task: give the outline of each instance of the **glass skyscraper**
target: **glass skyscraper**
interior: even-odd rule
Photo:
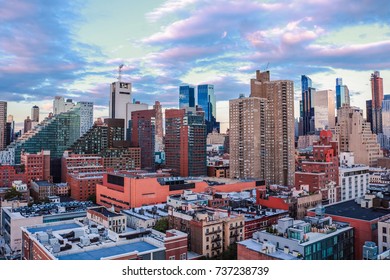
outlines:
[[[62,113],[49,118],[47,118],[30,131],[26,133],[8,146],[7,150],[3,151],[4,155],[0,155],[0,162],[8,164],[20,164],[20,157],[22,150],[28,153],[37,153],[44,149],[45,150],[50,150],[51,158],[61,158],[64,151],[76,141],[80,136],[80,112],[79,108],[74,108],[66,112]]]
[[[310,78],[304,75],[301,76],[302,94],[302,105],[301,110],[302,110],[301,114],[303,122],[303,135],[314,134],[315,129],[314,128],[314,114],[313,99],[313,95],[316,89],[312,87],[312,82]]]
[[[342,78],[337,78],[336,81],[336,109],[337,109],[341,108],[343,104],[351,105],[350,104],[349,90],[347,86],[343,84]]]
[[[219,133],[219,123],[216,122],[216,100],[214,92],[214,86],[209,84],[204,84],[206,85],[198,85],[198,104],[202,109],[205,113],[205,122],[207,126],[207,133],[211,133],[215,128]]]
[[[180,86],[179,91],[179,108],[182,109],[186,107],[195,107],[195,87],[188,85],[183,85],[185,86]]]

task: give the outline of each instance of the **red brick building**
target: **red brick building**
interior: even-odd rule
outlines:
[[[0,187],[10,187],[12,186],[12,182],[15,181],[19,180],[23,182],[23,183],[27,183],[27,177],[22,167],[20,166],[0,165]]]
[[[309,160],[301,162],[300,170],[295,173],[295,187],[299,190],[302,185],[309,185],[309,191],[313,193],[320,191],[324,200],[328,200],[333,203],[341,200],[341,190],[338,184],[338,168],[339,164],[338,153],[338,141],[332,141],[332,132],[330,131],[324,130],[320,132],[320,138],[318,142],[314,143],[313,148],[313,155]]]
[[[181,176],[185,177],[190,176],[202,176],[207,174],[206,149],[206,140],[207,136],[206,131],[206,126],[204,122],[204,111],[188,112],[184,109],[170,109],[165,111],[166,130],[165,141],[166,167],[172,169],[174,176]]]
[[[156,121],[156,110],[152,109],[150,110],[145,110],[135,111],[131,113],[131,140],[132,146],[141,148],[141,169],[149,169],[154,171],[155,167],[155,149]]]
[[[74,199],[80,201],[84,201],[89,200],[92,195],[96,195],[96,185],[102,183],[103,179],[103,174],[106,172],[88,172],[86,173],[77,173],[71,174],[67,176],[70,192],[70,196]]]
[[[30,184],[32,180],[50,180],[50,151],[43,150],[37,154],[21,153],[21,165],[24,165],[25,172],[27,179],[27,183]]]

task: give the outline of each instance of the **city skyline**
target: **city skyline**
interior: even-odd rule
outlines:
[[[103,1],[48,2],[38,1],[1,2],[3,12],[1,16],[0,42],[0,75],[3,79],[0,89],[3,100],[8,102],[8,114],[14,115],[19,128],[34,104],[39,107],[41,119],[52,111],[53,98],[58,95],[78,101],[93,101],[95,106],[95,117],[108,117],[109,85],[117,79],[119,65],[123,64],[122,80],[132,83],[134,98],[151,106],[159,99],[163,108],[179,108],[178,87],[183,84],[214,84],[217,103],[217,121],[221,121],[221,132],[225,132],[228,122],[228,100],[237,98],[242,93],[249,97],[250,78],[255,70],[271,70],[272,79],[294,80],[295,102],[295,117],[299,115],[299,102],[301,98],[300,77],[306,74],[313,82],[313,87],[319,90],[335,89],[336,79],[341,77],[350,90],[351,104],[365,110],[365,101],[371,99],[370,76],[374,71],[380,71],[383,81],[385,94],[390,93],[390,62],[386,53],[390,43],[390,25],[388,17],[390,7],[383,1],[356,4],[346,1],[328,3],[324,1],[236,1],[218,0],[211,3],[203,0],[167,1],[155,0],[133,5],[125,1],[117,1],[109,4]]]

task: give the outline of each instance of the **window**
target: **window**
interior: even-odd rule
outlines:
[[[184,253],[180,255],[180,259],[182,260],[186,260],[187,255],[185,254],[187,253]]]
[[[387,237],[385,236],[384,235],[382,241],[385,242],[387,242]]]
[[[382,233],[385,234],[387,233],[387,228],[385,227],[382,228]]]
[[[170,255],[169,260],[175,260],[175,256],[171,256]]]

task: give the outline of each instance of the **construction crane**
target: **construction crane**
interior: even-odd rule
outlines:
[[[124,66],[124,64],[120,64],[122,65],[119,65],[118,70],[118,81],[121,82],[122,76],[122,69]]]

